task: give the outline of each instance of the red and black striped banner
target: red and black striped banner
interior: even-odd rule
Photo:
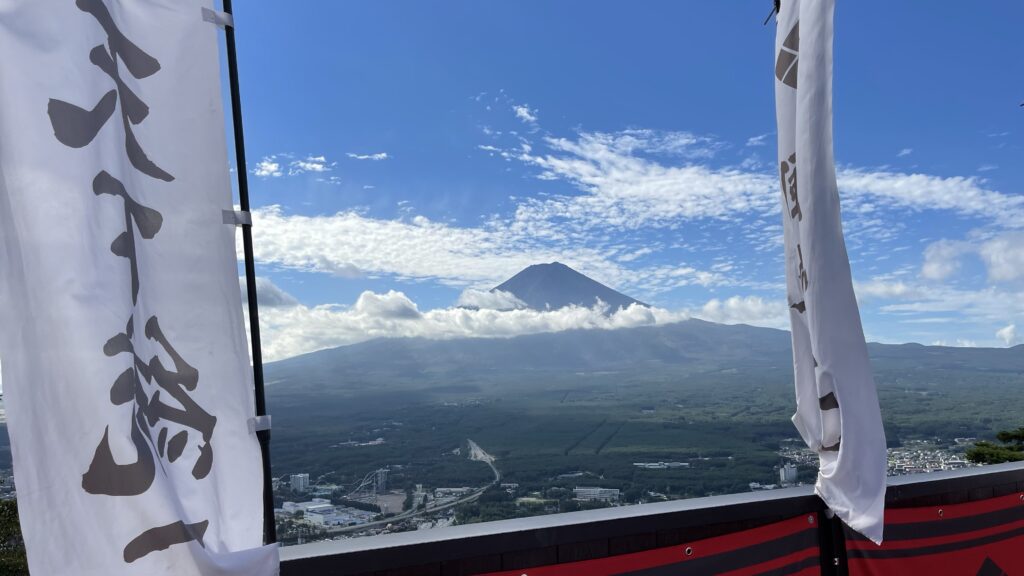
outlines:
[[[877,546],[860,535],[847,531],[846,542],[849,571],[850,576],[866,576],[900,574],[955,574],[985,576],[1000,576],[1024,573],[1024,494],[1016,493],[1011,495],[963,504],[887,510],[885,517],[885,540],[882,546]]]
[[[604,576],[622,575],[637,576],[704,575],[749,576],[818,575],[820,570],[818,519],[816,514],[807,514],[795,518],[749,530],[733,533],[680,545],[598,559],[492,573],[487,576],[567,576],[571,575]]]

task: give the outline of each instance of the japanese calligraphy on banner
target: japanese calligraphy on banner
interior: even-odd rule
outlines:
[[[277,546],[262,546],[262,471],[258,440],[248,427],[255,407],[238,284],[233,226],[225,225],[223,211],[232,209],[218,63],[218,29],[202,17],[212,0],[4,0],[0,6],[0,353],[21,520],[32,573],[91,575],[130,574],[277,574]]]
[[[875,542],[882,540],[886,465],[886,442],[843,237],[832,145],[832,55],[834,0],[782,0],[778,21],[775,48],[775,87],[778,133],[778,152],[784,233],[785,265],[792,332],[797,408],[793,421],[807,445],[819,454],[820,466],[815,490],[843,521]]]

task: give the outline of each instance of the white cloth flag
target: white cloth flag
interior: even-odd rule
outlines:
[[[261,457],[256,436],[248,430],[254,402],[238,284],[233,225],[226,225],[223,211],[232,209],[218,63],[218,27],[202,18],[212,0],[0,0],[0,356],[21,523],[33,575],[277,574],[277,546],[262,546]]]
[[[783,0],[777,24],[775,82],[788,303],[791,319],[797,406],[793,421],[807,445],[818,453],[821,462],[815,491],[846,524],[877,543],[882,540],[886,465],[886,443],[843,237],[832,145],[832,56],[834,0]]]

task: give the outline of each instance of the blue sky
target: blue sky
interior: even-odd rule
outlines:
[[[771,2],[456,1],[426,2],[363,1],[286,3],[253,0],[237,6],[238,43],[265,341],[270,359],[382,335],[489,336],[566,328],[626,326],[695,317],[786,328],[775,150],[773,83],[773,25],[761,27]],[[1020,2],[997,1],[973,4],[840,1],[836,17],[835,78],[835,143],[848,247],[868,339],[1003,347],[1024,338],[1024,170],[1021,166],[1024,84],[1019,27],[1024,11]],[[540,314],[509,308],[480,294],[531,263],[559,260],[656,308],[609,320],[586,311]],[[485,305],[479,312],[452,309],[459,300]]]

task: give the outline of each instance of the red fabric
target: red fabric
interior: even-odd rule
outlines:
[[[887,510],[885,526],[888,535],[890,527],[911,525],[908,537],[885,541],[881,547],[865,540],[847,539],[849,572],[851,576],[867,576],[901,574],[923,575],[938,574],[961,574],[973,576],[994,576],[1024,574],[1024,494],[1012,495],[963,504]],[[935,534],[929,532],[959,518],[968,523],[973,519],[978,521],[952,534]],[[1013,512],[1015,508],[1020,509],[1021,515],[1013,514],[1013,520],[994,524],[984,521],[984,515],[1004,511]]]
[[[682,573],[686,573],[687,564],[721,554],[742,558],[745,548],[803,532],[807,533],[808,546],[796,552],[782,554],[764,561],[720,574],[731,576],[749,576],[812,558],[815,566],[790,573],[800,576],[818,575],[817,518],[815,514],[806,514],[795,518],[749,530],[733,533],[680,545],[598,559],[490,573],[484,576],[578,576],[609,576],[622,575],[649,568],[671,565],[678,566]],[[692,555],[686,556],[686,548],[691,548]]]

